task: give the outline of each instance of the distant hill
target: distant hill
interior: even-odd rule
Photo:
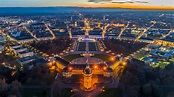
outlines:
[[[88,12],[93,13],[98,12],[102,13],[103,12],[120,12],[135,11],[142,11],[142,10],[127,9],[115,8],[91,8],[87,7],[89,8],[79,7],[0,7],[0,16],[12,16],[17,15],[15,16],[28,15],[45,15],[54,14],[54,15],[62,13],[61,14],[67,13],[82,12]],[[166,11],[168,12],[172,12],[174,13],[173,11]],[[145,10],[143,11],[148,11],[147,12],[151,10]]]

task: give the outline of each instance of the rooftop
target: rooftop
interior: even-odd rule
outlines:
[[[25,57],[17,59],[19,62],[23,62],[31,60],[34,60],[34,58],[30,56],[26,56],[28,57]]]
[[[29,53],[33,51],[30,50],[25,50],[27,51],[18,52],[21,54]]]

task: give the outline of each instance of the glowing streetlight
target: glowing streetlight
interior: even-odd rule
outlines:
[[[96,65],[95,64],[94,69],[97,69],[99,67]]]
[[[105,70],[108,68],[106,66],[102,68]]]
[[[67,68],[71,71],[73,68],[71,67]]]
[[[111,61],[114,61],[115,59],[115,57],[113,57],[112,56]]]
[[[127,62],[126,62],[121,63],[125,66],[126,64],[127,66]]]

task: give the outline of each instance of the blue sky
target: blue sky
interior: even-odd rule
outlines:
[[[0,7],[13,7],[11,6],[19,7],[28,6],[26,7],[31,6],[64,6],[68,5],[73,6],[82,6],[84,4],[89,5],[89,6],[93,4],[107,4],[112,3],[119,4],[120,2],[125,4],[129,4],[146,5],[151,5],[162,6],[160,5],[165,6],[174,6],[174,0],[0,0]],[[133,2],[134,3],[126,2],[129,1]],[[143,3],[146,2],[148,3]]]

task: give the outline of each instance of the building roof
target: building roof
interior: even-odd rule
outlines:
[[[33,52],[30,50],[24,50],[26,51],[18,52],[19,54],[23,54]]]
[[[21,47],[15,48],[13,49],[15,50],[26,49],[26,47],[22,46]]]
[[[159,39],[165,41],[174,42],[174,38],[170,37],[166,37],[166,38]]]
[[[12,44],[10,45],[11,47],[16,46],[21,46],[21,44],[15,43],[17,44]]]
[[[153,50],[149,53],[152,55],[160,56],[161,57],[168,58],[174,53],[172,52],[165,52],[158,50]]]
[[[56,62],[57,61],[65,65],[65,66],[69,64],[69,62],[59,57],[54,57],[56,58]]]
[[[17,59],[19,62],[23,62],[31,60],[34,60],[34,58],[30,56],[26,56],[28,57],[25,57]]]
[[[38,59],[30,62],[26,64],[26,65],[30,66],[38,63],[48,63],[48,61],[44,59],[40,58],[42,59]]]
[[[70,64],[66,66],[71,67],[74,69],[83,70],[86,68],[86,64]],[[99,69],[102,68],[102,70],[104,66],[108,66],[105,64],[89,64],[90,68],[92,68],[97,65]]]
[[[144,40],[153,41],[155,40],[151,38],[141,37],[140,40]]]

